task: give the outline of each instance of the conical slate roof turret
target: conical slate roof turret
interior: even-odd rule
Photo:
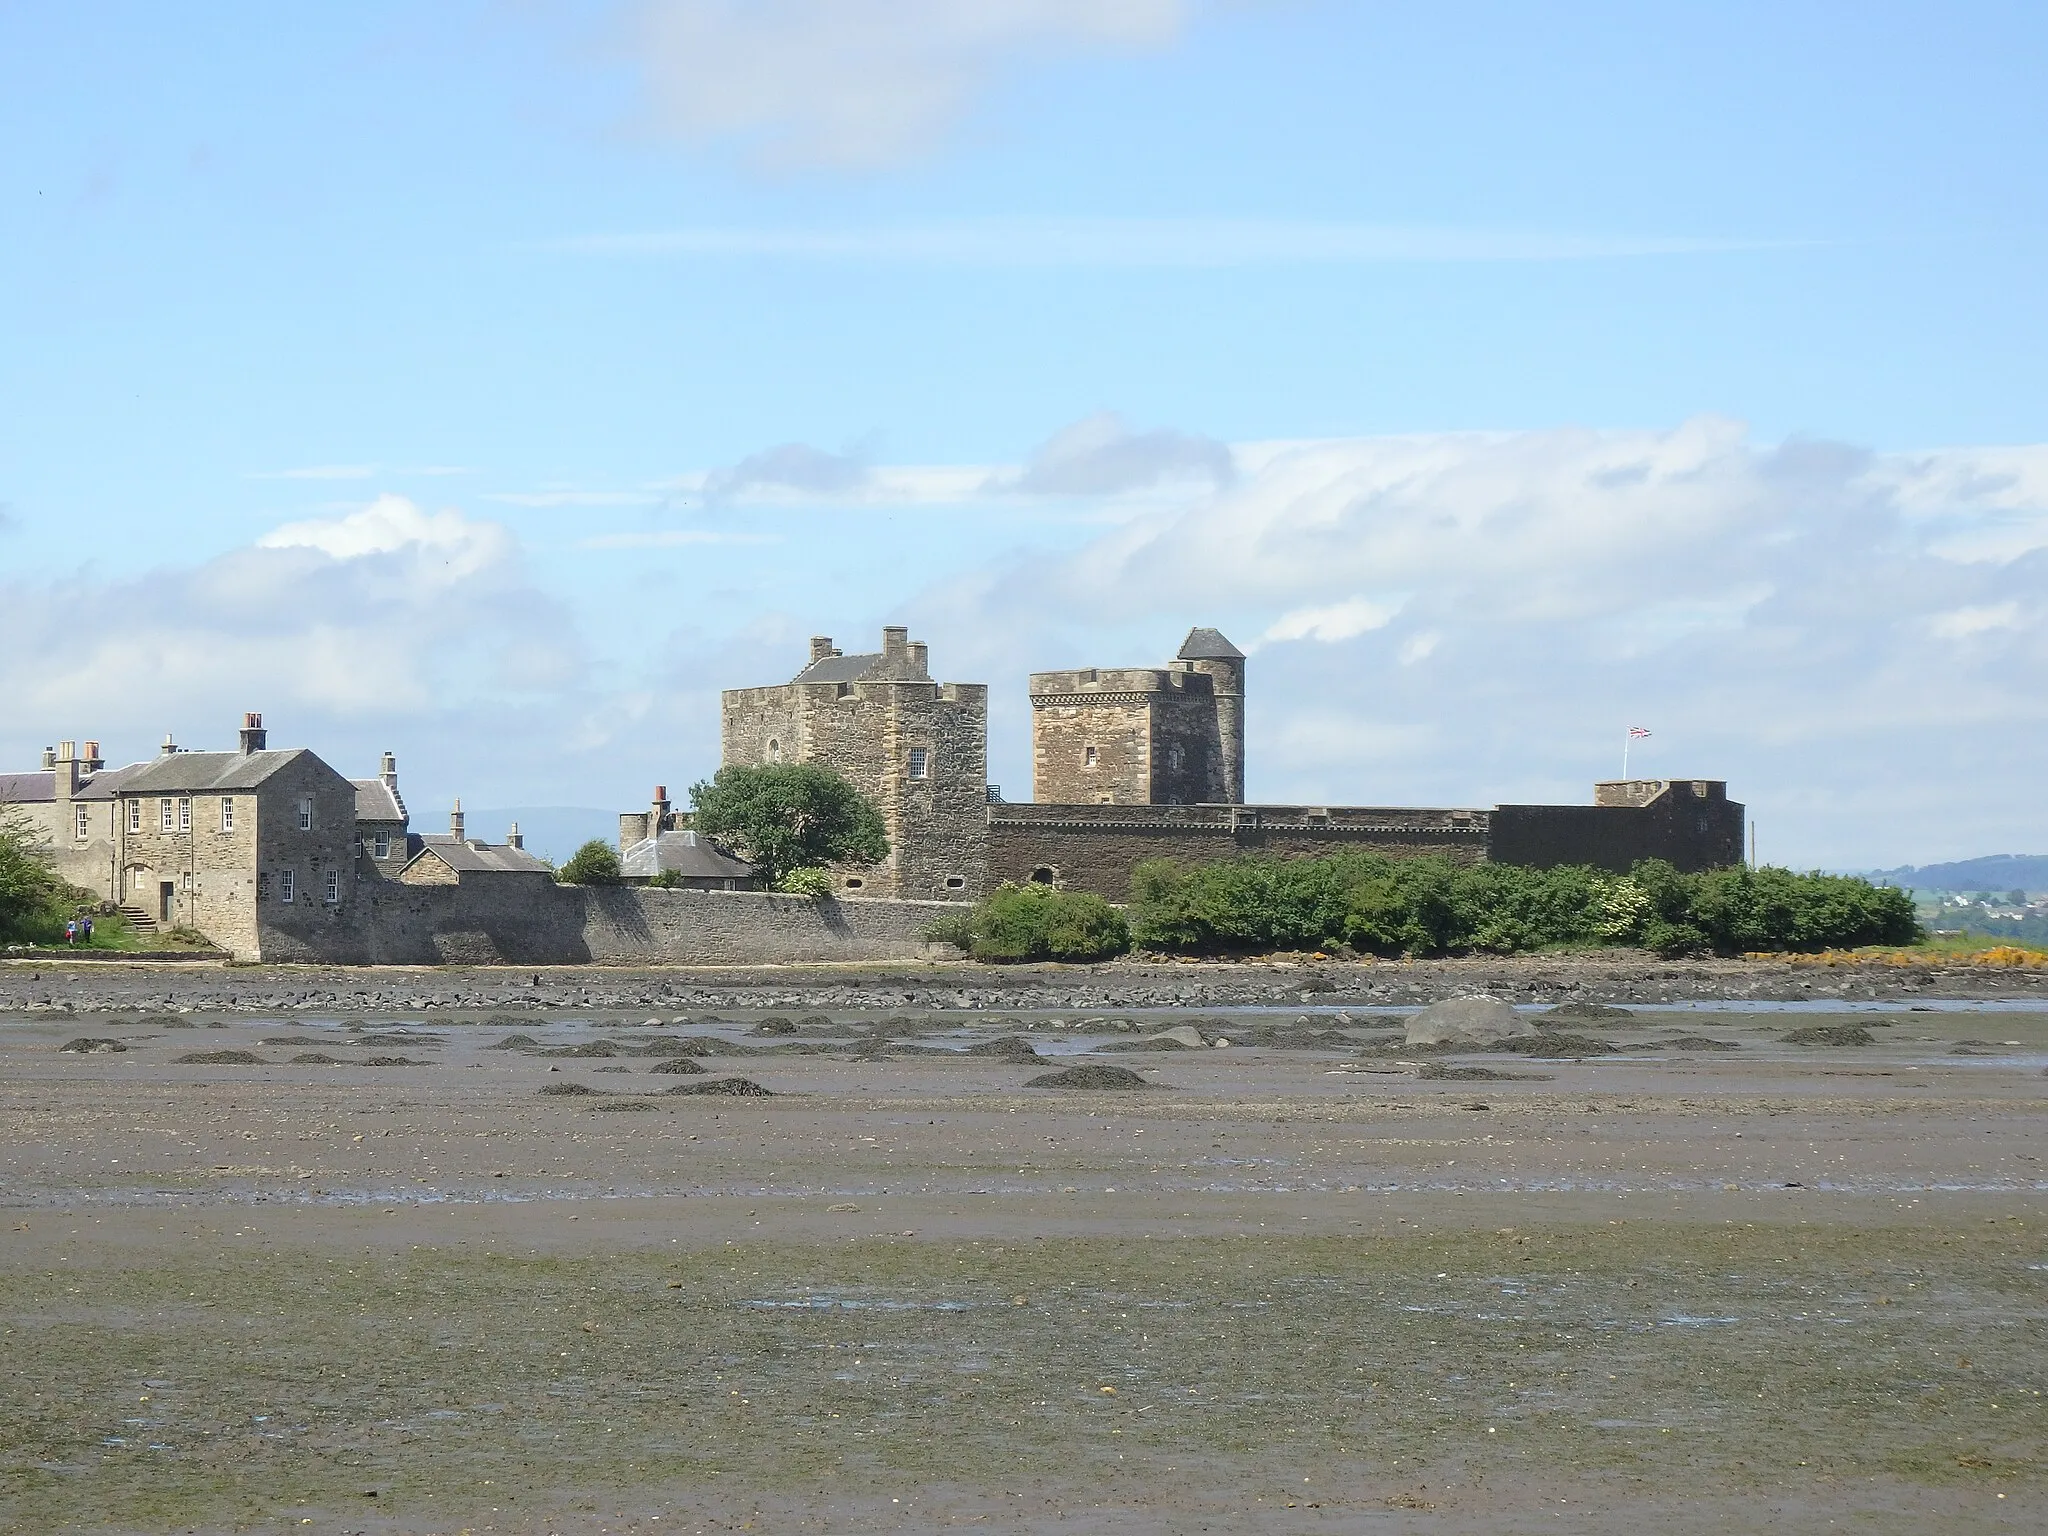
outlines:
[[[1206,627],[1197,627],[1191,629],[1176,658],[1182,660],[1223,659],[1244,659],[1244,653],[1227,640],[1218,629]]]

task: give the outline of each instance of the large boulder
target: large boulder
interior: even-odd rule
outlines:
[[[1467,1040],[1484,1046],[1507,1038],[1533,1034],[1536,1027],[1505,1002],[1495,998],[1475,995],[1444,1000],[1425,1008],[1407,1020],[1405,1040],[1408,1046],[1435,1045]]]

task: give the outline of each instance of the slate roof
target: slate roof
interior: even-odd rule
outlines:
[[[55,773],[50,771],[0,774],[0,803],[16,804],[55,803]],[[108,801],[147,765],[137,764],[100,772],[82,780],[73,801]]]
[[[662,872],[673,872],[687,878],[746,879],[757,875],[755,868],[695,831],[672,831],[628,845],[621,856],[622,873],[631,877],[651,877]]]
[[[200,793],[257,789],[271,777],[301,759],[314,756],[307,748],[258,751],[253,753],[189,751],[158,758],[141,766],[119,786],[123,793]]]
[[[434,856],[459,874],[476,873],[551,873],[550,866],[537,856],[511,846],[459,840],[448,834],[425,834],[420,836],[421,849],[419,857]]]
[[[408,814],[398,793],[379,779],[350,780],[356,792],[356,821],[361,822],[406,822]]]
[[[810,664],[792,680],[796,683],[834,683],[858,681],[884,659],[881,653],[863,653],[822,658]]]
[[[1191,630],[1178,653],[1177,659],[1187,660],[1204,659],[1244,659],[1244,653],[1227,640],[1217,628],[1197,627]]]

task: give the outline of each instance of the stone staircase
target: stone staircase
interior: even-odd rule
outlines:
[[[145,935],[154,935],[159,932],[160,925],[156,917],[140,906],[128,904],[122,904],[117,908],[137,933]]]

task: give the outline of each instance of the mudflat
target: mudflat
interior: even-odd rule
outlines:
[[[1114,967],[1083,973],[308,972],[97,966],[0,969],[0,1529],[28,1532],[1264,1531],[2035,1530],[2048,1497],[2047,1015],[2036,978],[1535,962],[1467,967]],[[1409,1050],[1404,1009],[1483,986],[1544,1025],[1533,1047]]]

